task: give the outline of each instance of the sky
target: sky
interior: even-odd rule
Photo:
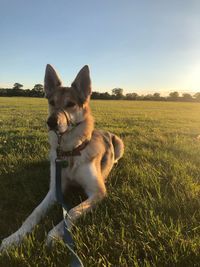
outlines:
[[[31,88],[38,83],[43,83],[45,67],[47,63],[51,64],[61,76],[64,85],[70,85],[79,70],[86,64],[90,67],[93,91],[105,92],[117,87],[123,88],[126,93],[132,92],[143,93],[159,92],[166,94],[171,91],[188,92],[192,93],[200,90],[200,0],[83,0],[4,0],[0,0],[0,87],[12,87],[15,82],[23,84],[25,88]]]

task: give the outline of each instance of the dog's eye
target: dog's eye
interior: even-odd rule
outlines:
[[[49,103],[50,105],[55,106],[55,101],[54,100],[50,100]]]
[[[66,108],[73,107],[76,105],[74,102],[68,102],[66,106]]]

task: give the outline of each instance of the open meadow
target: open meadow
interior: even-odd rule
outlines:
[[[73,232],[78,254],[86,267],[129,267],[200,266],[200,140],[195,139],[200,133],[200,104],[196,103],[124,101],[91,101],[91,106],[96,122],[96,127],[111,131],[119,135],[125,141],[125,155],[113,169],[107,183],[108,196],[90,213],[79,219]],[[14,98],[0,98],[0,239],[4,238],[19,228],[24,220],[44,197],[48,189],[49,172],[47,128],[46,124],[47,112],[47,100],[32,98]],[[45,246],[46,233],[62,218],[61,208],[57,204],[26,239],[21,246],[0,256],[0,267],[66,267],[69,259],[68,249],[60,242],[52,250]],[[78,201],[72,196],[73,202]]]

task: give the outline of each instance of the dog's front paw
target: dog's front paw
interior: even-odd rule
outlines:
[[[50,247],[54,246],[57,241],[59,241],[63,240],[63,233],[64,235],[63,229],[59,230],[61,229],[57,230],[59,229],[53,229],[48,233],[46,241],[46,246]]]
[[[53,236],[48,235],[45,243],[47,247],[51,248],[52,247],[57,243],[55,242],[62,240],[58,238]]]
[[[21,239],[19,235],[13,234],[12,235],[4,239],[3,240],[0,247],[0,251],[1,253],[8,250],[10,247],[19,245],[21,241]]]

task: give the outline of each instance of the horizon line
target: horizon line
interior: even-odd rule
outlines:
[[[114,88],[119,88],[123,89],[123,94],[125,95],[131,93],[136,93],[141,96],[144,94],[149,95],[147,94],[153,95],[154,93],[158,93],[162,96],[168,96],[169,93],[174,92],[179,92],[177,93],[182,94],[187,93],[192,95],[197,93],[200,92],[200,88],[199,90],[191,90],[187,89],[185,90],[181,90],[173,89],[165,90],[157,89],[159,90],[145,89],[147,90],[143,89],[130,90],[124,89],[121,87],[116,87]],[[99,90],[93,89],[92,92],[103,93],[112,93],[112,89],[115,89],[113,88],[103,91],[105,90]],[[13,89],[13,87],[8,87],[3,86],[3,88],[0,84],[0,89]],[[26,88],[23,86],[22,90],[32,90],[34,86],[31,88],[26,87]],[[41,85],[43,85],[42,82]],[[36,84],[38,84],[37,82]]]

